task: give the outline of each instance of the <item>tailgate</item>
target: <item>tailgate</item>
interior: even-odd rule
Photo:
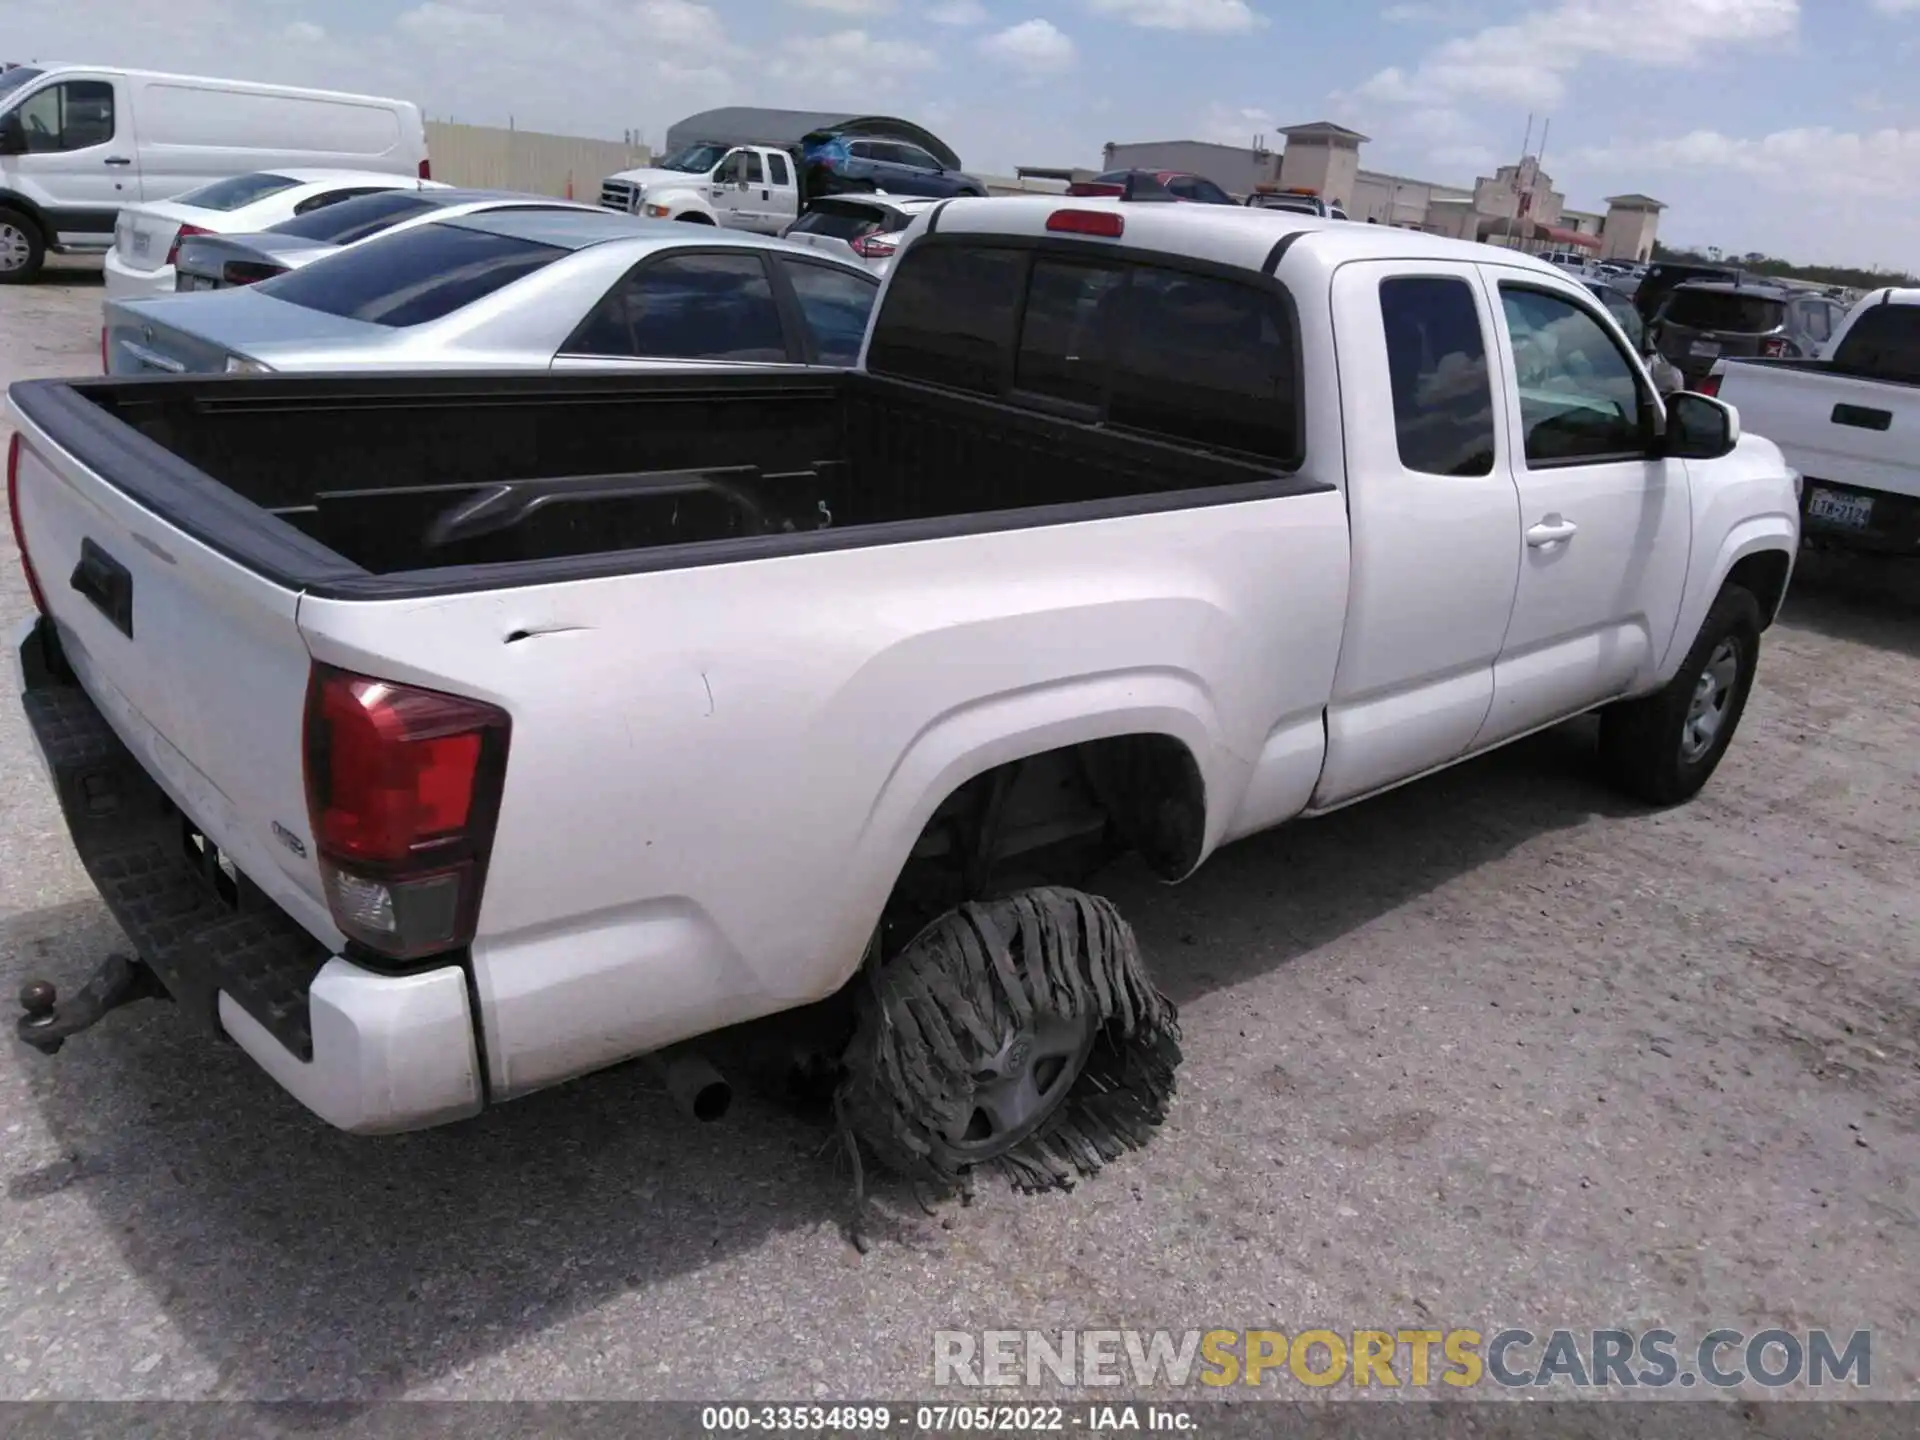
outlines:
[[[301,739],[309,657],[295,620],[299,594],[210,548],[143,505],[59,445],[16,404],[20,437],[14,515],[60,645],[81,686],[142,766],[235,866],[314,935],[335,941],[308,838]],[[133,443],[110,451],[130,465],[153,448],[113,418],[98,412],[93,423],[122,430]],[[188,469],[202,487],[214,482]]]
[[[1808,367],[1737,363],[1727,365],[1720,397],[1740,410],[1742,427],[1775,442],[1789,463],[1810,481],[1823,480],[1858,489],[1907,496],[1920,496],[1920,387],[1850,377]]]

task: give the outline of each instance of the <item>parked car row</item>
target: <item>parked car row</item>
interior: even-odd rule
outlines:
[[[611,214],[596,206],[538,196],[437,187],[363,193],[314,208],[255,234],[178,233],[186,227],[162,215],[132,214],[126,234],[155,234],[150,250],[171,243],[176,291],[159,297],[119,280],[104,304],[103,362],[109,374],[203,374],[366,369],[612,369],[650,364],[849,365],[855,360],[878,285],[873,254],[818,233],[792,242],[736,230],[701,229]],[[230,183],[235,194],[269,187],[269,179],[254,175]]]
[[[371,172],[421,183],[431,179],[423,119],[416,105],[395,99],[99,66],[22,64],[0,71],[0,283],[22,283],[36,276],[48,254],[118,254],[120,265],[145,278],[171,264],[172,243],[157,226],[197,224],[193,217],[153,211],[148,228],[129,234],[118,223],[126,207],[159,203],[239,177],[270,175],[296,186],[319,186],[302,199],[327,192],[326,172]],[[267,193],[218,192],[195,201],[198,210],[224,213],[272,198]]]

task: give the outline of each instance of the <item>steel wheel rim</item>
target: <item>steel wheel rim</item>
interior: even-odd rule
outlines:
[[[1099,1029],[1097,1017],[1085,1014],[1072,1017],[1041,1015],[1005,1036],[997,1053],[975,1065],[972,1103],[964,1116],[949,1127],[944,1137],[952,1152],[974,1164],[1004,1154],[1035,1133],[1060,1108],[1085,1067]]]
[[[17,225],[11,222],[0,222],[0,271],[12,271],[24,268],[31,256],[31,246],[25,232]]]
[[[1696,763],[1709,752],[1722,733],[1730,709],[1733,690],[1739,675],[1739,649],[1730,636],[1718,642],[1696,682],[1682,729],[1680,744],[1681,757],[1687,764]]]

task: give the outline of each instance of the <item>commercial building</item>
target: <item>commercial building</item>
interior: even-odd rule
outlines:
[[[1322,120],[1280,131],[1285,147],[1274,152],[1257,136],[1247,147],[1186,140],[1105,145],[1103,169],[1178,170],[1203,175],[1238,196],[1264,189],[1308,189],[1341,206],[1352,219],[1534,250],[1573,249],[1606,259],[1649,260],[1663,203],[1638,193],[1607,198],[1605,212],[1570,209],[1534,155],[1461,186],[1367,170],[1360,166],[1360,148],[1370,137]]]

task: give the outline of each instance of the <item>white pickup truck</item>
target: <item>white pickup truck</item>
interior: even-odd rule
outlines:
[[[800,177],[795,157],[777,147],[702,143],[684,147],[654,167],[623,171],[602,181],[600,206],[623,213],[778,235],[800,215]]]
[[[1025,197],[940,205],[914,222],[853,371],[103,379],[15,383],[8,495],[37,610],[16,641],[24,701],[79,853],[136,948],[70,1002],[35,987],[19,1032],[48,1050],[128,995],[163,990],[333,1125],[374,1133],[427,1125],[754,1018],[809,1006],[833,1044],[841,1121],[885,1164],[947,1182],[991,1161],[1038,1185],[1090,1171],[1151,1133],[1171,1095],[1178,1023],[1115,908],[1077,888],[1122,850],[1173,882],[1232,840],[1356,801],[1595,708],[1604,772],[1648,804],[1684,802],[1708,780],[1736,730],[1799,540],[1793,477],[1778,451],[1706,396],[1659,397],[1620,329],[1586,288],[1524,255],[1402,231],[1232,209]]]
[[[1758,431],[1778,443],[1789,464],[1803,475],[1805,531],[1809,542],[1855,550],[1920,554],[1920,289],[1883,289],[1870,293],[1848,313],[1821,359],[1720,361],[1701,387],[1727,401]]]

